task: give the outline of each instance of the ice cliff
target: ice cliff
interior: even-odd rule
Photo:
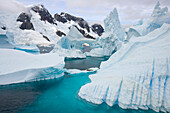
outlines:
[[[29,81],[33,81],[37,80],[55,78],[60,77],[64,75],[63,73],[64,71],[64,57],[59,56],[57,53],[53,54],[49,54],[35,55],[27,53],[22,51],[9,49],[0,49],[0,85],[15,83]]]
[[[81,87],[79,94],[80,97],[90,102],[98,104],[105,102],[110,106],[117,104],[121,107],[125,109],[138,109],[138,108],[142,109],[146,109],[150,108],[157,112],[162,111],[166,111],[170,112],[170,81],[169,77],[170,75],[169,71],[170,57],[169,50],[170,52],[170,25],[165,23],[162,27],[155,30],[147,35],[140,37],[131,39],[127,44],[122,46],[119,51],[114,54],[107,62],[102,63],[101,68],[95,75],[90,75],[91,82]]]

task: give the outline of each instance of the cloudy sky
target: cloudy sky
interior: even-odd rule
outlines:
[[[37,4],[42,4],[53,14],[63,12],[67,12],[74,15],[82,17],[86,20],[90,22],[97,21],[99,22],[104,20],[104,19],[109,13],[113,8],[117,8],[119,15],[120,20],[122,24],[131,24],[135,21],[141,18],[145,18],[151,15],[153,9],[155,5],[158,0],[16,0],[26,5]],[[170,10],[170,0],[159,0],[161,7],[167,6]]]

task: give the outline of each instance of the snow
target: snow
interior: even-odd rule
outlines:
[[[0,71],[0,84],[6,84],[22,82],[28,81],[37,77],[35,76],[41,75],[42,77],[43,73],[45,77],[48,73],[47,72],[48,70],[49,73],[54,72],[57,70],[61,70],[63,73],[64,61],[64,57],[60,57],[57,53],[50,54],[46,54],[36,55],[31,54],[21,51],[9,49],[0,49]],[[54,74],[54,73],[48,76],[49,77]]]
[[[136,24],[136,25],[129,27],[133,29],[142,36],[146,35],[151,32],[158,28],[159,28],[165,23],[170,24],[170,12],[169,14],[168,9],[167,7],[163,8],[160,7],[160,3],[158,1],[157,3],[150,18],[141,20],[137,23],[139,24]]]
[[[92,49],[90,52],[85,52],[86,56],[99,57],[109,56],[111,55],[118,50],[119,50],[122,44],[123,42],[124,44],[125,38],[125,32],[123,28],[121,27],[120,22],[118,17],[118,13],[116,7],[114,10],[110,12],[110,13],[104,21],[105,29],[105,31],[101,37],[99,37],[95,40],[98,40],[93,44]]]
[[[170,25],[165,23],[162,27],[155,30],[147,35],[140,37],[133,37],[128,43],[123,45],[118,52],[117,52],[106,62],[102,63],[101,68],[95,75],[90,75],[91,82],[81,87],[79,94],[80,97],[88,101],[96,104],[100,104],[106,102],[110,107],[117,103],[121,107],[125,109],[138,109],[138,108],[142,109],[146,109],[150,108],[157,112],[162,111],[166,111],[170,112],[170,87],[169,89],[170,83],[170,75],[169,71],[170,57],[169,50],[170,52]]]
[[[32,11],[30,11],[32,16],[31,18],[31,22],[33,23],[35,31],[36,31],[43,34],[43,35],[48,37],[49,38],[51,42],[56,43],[57,43],[60,38],[56,33],[57,29],[57,26],[54,24],[52,24],[47,21],[41,21],[40,19],[40,15],[39,14],[34,12],[35,11],[30,10]]]
[[[80,50],[72,48],[73,49],[66,49],[59,47],[61,46],[57,46],[53,49],[52,53],[57,53],[61,56],[71,58],[86,58],[85,54],[82,54],[84,53]]]
[[[118,38],[120,41],[124,41],[124,31],[120,24],[119,18],[118,17],[118,13],[116,8],[114,8],[114,10],[110,12],[110,13],[104,21],[105,27],[105,32],[111,32],[115,34]]]
[[[57,44],[61,46],[64,52],[65,50],[66,54],[69,53],[68,56],[69,57],[71,56],[69,55],[74,56],[76,57],[76,55],[78,55],[77,57],[82,57],[80,56],[85,57],[86,57],[84,53],[83,55],[83,44],[85,44],[85,43],[89,45],[90,46],[94,46],[92,45],[96,43],[96,40],[85,38],[78,30],[75,26],[71,26],[73,27],[70,27],[70,30],[67,36],[61,38],[61,39]],[[59,50],[58,48],[57,50]],[[76,51],[78,52],[75,52]]]
[[[3,30],[0,26],[0,35],[5,35],[6,34],[6,30]]]
[[[91,46],[87,43],[84,43],[83,46]]]
[[[86,74],[94,73],[99,69],[97,68],[90,68],[86,70],[70,69],[67,69],[66,71],[69,75],[73,75]]]
[[[40,33],[32,30],[19,30],[19,28],[17,32],[17,29],[14,33],[14,40],[16,44],[28,45],[32,44],[41,45],[49,45],[54,43],[48,41],[44,38],[43,37]]]

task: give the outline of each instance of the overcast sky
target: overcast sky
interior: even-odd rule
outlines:
[[[152,12],[155,5],[158,0],[16,0],[26,5],[37,4],[42,4],[53,14],[63,12],[67,12],[74,15],[82,17],[86,20],[89,21],[103,21],[104,19],[109,13],[111,11],[115,8],[117,8],[119,15],[120,20],[122,24],[131,24],[135,21],[141,18],[145,18],[151,15]],[[161,7],[168,6],[166,7],[170,8],[170,0],[159,0]]]

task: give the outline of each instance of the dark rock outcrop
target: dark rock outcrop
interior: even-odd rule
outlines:
[[[41,20],[46,21],[47,21],[52,24],[55,24],[54,19],[47,9],[42,5],[37,5],[39,6],[35,6],[31,8],[34,12],[39,13],[39,14],[41,18]]]
[[[103,27],[99,24],[95,24],[91,26],[93,32],[94,32],[100,36],[101,36],[104,31]]]
[[[1,29],[6,30],[6,27],[2,26]]]
[[[31,20],[31,18],[28,14],[24,13],[21,13],[17,19],[17,21],[22,22],[21,27],[20,25],[20,29],[25,30],[25,29],[30,30],[34,30],[33,24],[32,24],[30,20]]]
[[[65,23],[69,21],[73,21],[77,23],[78,23],[79,26],[85,29],[87,29],[88,32],[90,32],[90,28],[87,22],[82,18],[71,15],[67,13],[62,12],[60,15],[56,13],[54,16],[55,19],[60,22]]]
[[[62,37],[63,35],[66,36],[66,34],[61,31],[58,30],[56,33],[58,36]]]
[[[86,38],[95,39],[97,39],[92,36],[86,33],[85,32],[84,30],[80,29],[76,26],[75,25],[73,26],[77,28],[77,30]]]
[[[95,24],[90,27],[87,21],[86,21],[82,18],[74,16],[64,12],[61,12],[61,14],[56,13],[54,16],[55,20],[59,22],[66,23],[72,21],[76,22],[82,29],[80,29],[77,27],[76,27],[80,32],[81,34],[87,38],[95,39],[94,37],[88,34],[90,31],[90,29],[99,36],[101,36],[104,31],[103,27],[99,24]],[[85,28],[86,29],[88,33],[85,32]]]
[[[43,35],[43,39],[44,37],[47,41],[51,42],[50,41],[48,37]]]
[[[60,22],[65,23],[68,21],[63,17],[57,13],[54,15],[54,17],[55,19]]]

